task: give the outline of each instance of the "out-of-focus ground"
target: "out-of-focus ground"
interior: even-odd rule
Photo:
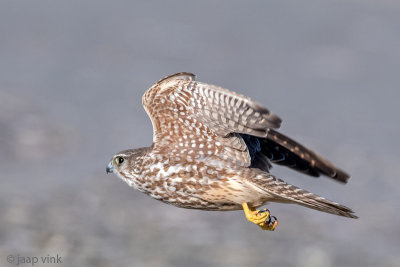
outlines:
[[[398,102],[400,98],[400,1],[392,1],[84,1],[10,1],[0,3],[0,266],[7,266],[6,258],[9,254],[25,256],[62,255],[63,264],[42,266],[369,266],[400,266],[400,227],[400,158],[399,139],[400,131]],[[223,86],[250,96],[266,106],[284,119],[281,130],[314,149],[350,173],[352,177],[346,187],[324,178],[314,179],[277,167],[272,172],[292,183],[352,207],[361,219],[352,220],[318,212],[298,206],[273,204],[268,207],[281,223],[275,232],[264,232],[246,220],[242,212],[210,212],[180,209],[163,204],[131,189],[116,177],[104,172],[111,155],[123,149],[150,145],[152,140],[151,124],[141,105],[141,96],[148,87],[162,77],[180,71],[196,72],[199,80]]]

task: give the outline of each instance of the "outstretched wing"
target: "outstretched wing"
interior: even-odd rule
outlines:
[[[281,119],[261,105],[247,97],[217,86],[194,81],[195,75],[183,72],[168,76],[154,84],[143,96],[143,105],[152,121],[154,134],[153,138],[154,146],[174,155],[178,152],[186,156],[216,155],[223,159],[244,167],[254,167],[266,171],[270,168],[268,159],[273,163],[284,165],[309,175],[317,177],[322,174],[345,183],[350,176],[319,155],[286,136],[274,130],[280,126]]]
[[[194,75],[190,73],[179,73],[164,78],[151,87],[143,96],[143,105],[152,121],[153,127],[153,142],[156,147],[167,146],[171,148],[171,144],[179,144],[183,150],[187,148],[198,153],[214,154],[243,166],[250,166],[250,159],[247,147],[243,140],[237,133],[249,134],[254,136],[265,137],[269,128],[278,128],[281,122],[279,118],[261,105],[247,97],[217,86],[194,81]],[[191,144],[188,144],[188,137],[189,135]],[[203,151],[204,146],[208,148]]]

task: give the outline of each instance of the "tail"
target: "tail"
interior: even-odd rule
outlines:
[[[285,182],[268,173],[261,172],[249,179],[255,185],[274,198],[269,201],[289,203],[294,203],[310,208],[320,211],[354,219],[358,218],[350,208],[317,195],[292,185]]]
[[[302,196],[290,198],[292,199],[290,200],[300,205],[320,211],[341,216],[351,218],[357,219],[359,217],[355,215],[353,210],[341,204],[332,201],[309,192],[305,190],[300,189],[303,194]]]

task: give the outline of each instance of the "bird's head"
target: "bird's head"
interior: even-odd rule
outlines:
[[[113,156],[106,168],[106,173],[114,173],[119,176],[121,175],[125,177],[128,175],[133,175],[139,169],[137,165],[138,165],[140,160],[146,153],[147,149],[143,148],[138,149],[131,149],[122,151]]]

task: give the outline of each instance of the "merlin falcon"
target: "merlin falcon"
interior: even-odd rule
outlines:
[[[217,86],[196,81],[194,74],[183,72],[164,77],[143,94],[142,103],[153,124],[153,144],[149,147],[121,151],[114,156],[106,168],[107,173],[114,173],[130,186],[159,200],[183,208],[222,211],[243,209],[247,219],[265,230],[274,230],[279,222],[267,209],[256,209],[269,202],[293,203],[324,212],[351,218],[357,218],[353,211],[349,208],[287,183],[269,173],[272,164],[282,165],[311,176],[318,177],[322,174],[342,183],[347,183],[349,175],[313,151],[277,131],[281,123],[281,119],[260,104],[245,96]]]

